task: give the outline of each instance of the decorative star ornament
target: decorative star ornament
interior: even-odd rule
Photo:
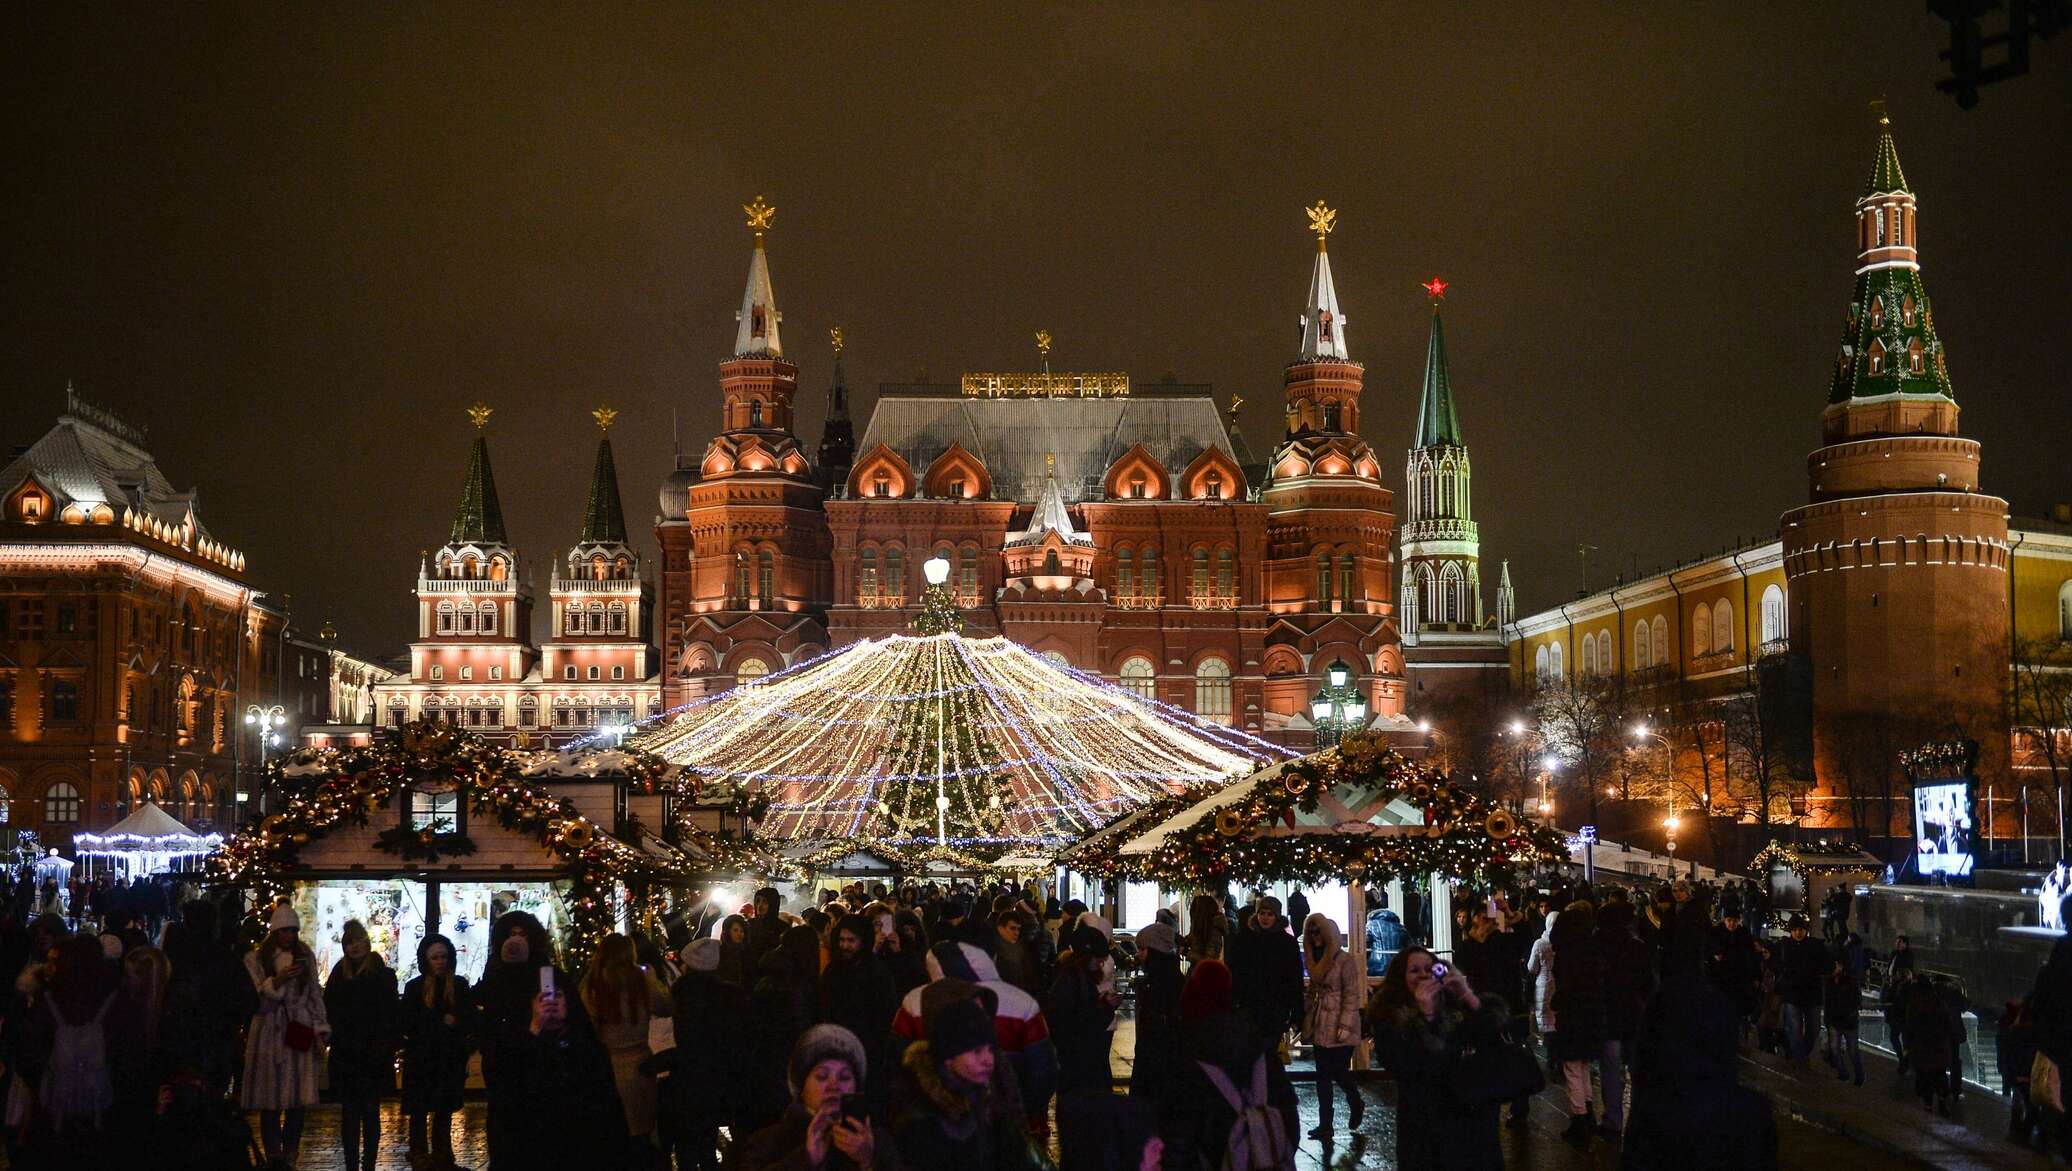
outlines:
[[[1432,280],[1421,285],[1433,302],[1443,300],[1448,284],[1435,275]]]
[[[763,196],[759,194],[751,204],[743,205],[742,209],[747,217],[746,225],[760,235],[769,228],[776,209],[765,201]]]

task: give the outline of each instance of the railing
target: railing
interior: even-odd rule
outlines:
[[[1699,673],[1731,667],[1736,663],[1734,650],[1730,648],[1694,657],[1691,661],[1690,668],[1693,673]]]
[[[1193,596],[1190,600],[1191,607],[1198,610],[1234,610],[1237,606],[1237,598],[1233,595],[1219,594]]]
[[[1776,639],[1761,643],[1757,651],[1760,657],[1767,658],[1788,653],[1789,649],[1789,639]]]
[[[638,594],[644,583],[637,577],[597,579],[589,576],[571,578],[557,575],[552,578],[551,588],[556,591],[607,594]]]
[[[517,592],[517,583],[512,580],[498,580],[486,578],[433,578],[421,580],[422,592],[433,593],[494,593]]]
[[[903,607],[907,602],[903,594],[881,594],[879,595],[860,595],[857,600],[858,607],[865,609],[895,609]]]
[[[1124,610],[1156,610],[1164,605],[1163,594],[1127,594],[1119,596],[1114,603],[1116,608]]]

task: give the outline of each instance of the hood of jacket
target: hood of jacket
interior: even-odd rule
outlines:
[[[1322,912],[1314,912],[1305,919],[1303,931],[1304,949],[1306,956],[1308,951],[1307,942],[1311,927],[1320,927],[1322,932],[1328,943],[1325,955],[1334,955],[1344,950],[1344,939],[1335,922]]]
[[[930,982],[950,977],[978,983],[1000,980],[997,968],[992,958],[980,947],[967,943],[939,943],[928,950],[924,963]]]

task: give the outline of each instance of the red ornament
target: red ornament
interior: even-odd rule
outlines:
[[[1442,300],[1448,284],[1435,275],[1432,280],[1421,285],[1433,301]]]

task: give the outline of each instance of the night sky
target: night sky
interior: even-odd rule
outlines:
[[[2072,266],[2072,42],[2039,44],[2032,76],[1989,88],[1969,114],[1934,90],[1947,31],[1917,3],[1584,10],[1395,6],[1355,17],[1308,5],[1013,7],[985,25],[952,8],[885,20],[874,6],[585,7],[484,24],[495,8],[49,5],[11,13],[0,47],[7,159],[0,171],[0,444],[28,443],[62,410],[64,384],[141,424],[172,481],[200,487],[203,523],[247,555],[255,584],[292,597],[304,630],[329,616],[355,652],[388,655],[409,640],[416,554],[443,541],[460,489],[473,399],[495,405],[490,444],[509,528],[544,599],[545,558],[577,537],[596,435],[588,410],[609,402],[628,514],[649,549],[657,483],[670,467],[673,412],[693,452],[711,435],[751,243],[738,207],[760,192],[780,209],[768,244],[788,355],[801,364],[802,438],[818,444],[831,324],[843,326],[860,433],[878,382],[1034,366],[1033,331],[1056,334],[1055,366],[1210,382],[1246,397],[1245,431],[1256,448],[1279,438],[1279,391],[1314,253],[1301,208],[1321,197],[1341,211],[1331,252],[1354,354],[1366,363],[1365,431],[1398,489],[1426,345],[1425,278],[1451,281],[1446,323],[1489,579],[1508,557],[1525,609],[1575,591],[1578,541],[1593,544],[1591,584],[1774,533],[1779,511],[1805,500],[1804,473],[1853,281],[1852,207],[1873,162],[1868,98],[1888,96],[1903,166],[1920,200],[1923,266],[1968,434],[1984,441],[1984,482],[2026,516],[2071,497],[2072,355],[2065,346]]]

